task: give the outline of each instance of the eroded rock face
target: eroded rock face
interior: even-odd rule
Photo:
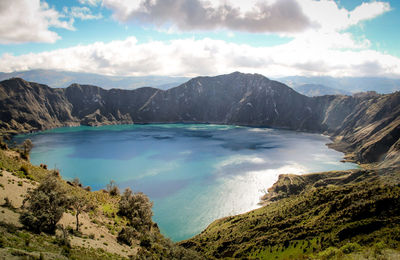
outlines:
[[[80,123],[71,115],[72,104],[66,98],[62,89],[53,89],[41,84],[27,82],[21,79],[12,79],[0,82],[0,126],[3,130],[19,132],[23,132],[46,129],[71,124],[76,124]]]
[[[381,95],[371,93],[348,96],[341,95],[316,97],[312,98],[301,95],[285,85],[257,74],[235,73],[213,77],[201,77],[195,78],[175,88],[165,91],[149,87],[132,90],[111,89],[107,90],[94,86],[74,84],[65,89],[54,89],[44,85],[28,82],[17,78],[0,82],[0,130],[10,132],[28,132],[69,125],[97,125],[143,123],[163,123],[184,122],[230,124],[284,128],[293,130],[326,133],[332,136],[335,140],[333,147],[347,153],[353,153],[351,159],[361,162],[382,162],[389,159],[399,163],[398,144],[400,133],[400,93]]]
[[[375,162],[382,163],[386,160],[390,159],[393,163],[399,163],[399,149],[398,143],[400,136],[400,92],[391,94],[355,97],[351,97],[353,106],[350,111],[341,124],[337,124],[337,127],[331,129],[332,136],[336,137],[336,141],[334,148],[347,152],[353,152],[353,159],[362,163],[366,163]]]

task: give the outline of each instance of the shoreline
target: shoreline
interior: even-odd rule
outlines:
[[[250,204],[248,204],[248,209],[246,209],[242,211],[238,211],[237,213],[233,214],[229,214],[218,217],[215,219],[220,219],[218,218],[223,217],[232,216],[245,213],[261,207],[260,203],[262,202],[261,197],[265,194],[261,192],[258,192],[262,189],[260,188],[257,188],[256,192],[251,192],[250,194],[256,193],[254,194],[256,195],[251,197],[255,199],[252,199]],[[271,172],[277,172],[272,181],[268,181],[267,183],[263,182],[260,182],[261,184],[263,183],[262,188],[266,190],[272,187],[279,179],[279,175],[281,174],[292,173],[297,171],[286,170],[288,171],[280,170],[281,167],[275,169],[271,169]],[[327,136],[323,136],[323,138],[319,137],[321,135],[317,134],[310,134],[309,136],[315,135],[319,141],[320,139],[321,141],[321,145],[325,145],[325,139],[329,138]],[[314,171],[310,172],[311,171],[305,171],[301,173],[297,173],[301,175],[308,174],[309,174],[313,172],[316,172],[315,168]],[[326,168],[326,170],[334,170],[338,167],[341,167],[339,166],[334,165],[330,168]],[[284,130],[290,132],[294,135],[297,135],[296,131],[292,131],[288,130]],[[322,148],[327,150],[331,149],[327,147],[326,148]],[[341,157],[343,156],[338,154],[337,157]],[[263,128],[262,130],[267,130],[267,128]],[[130,126],[128,125],[124,125],[129,128]],[[339,162],[339,160],[335,160],[335,162]],[[355,167],[355,165],[353,166],[352,164],[351,168]],[[102,187],[98,187],[99,191]],[[208,223],[207,224],[211,223],[213,220]],[[93,127],[89,127],[87,128],[91,128]],[[310,133],[305,133],[308,134]],[[325,169],[320,169],[323,170]],[[247,193],[242,193],[245,194]]]

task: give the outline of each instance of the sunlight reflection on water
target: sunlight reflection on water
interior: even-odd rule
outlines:
[[[260,198],[282,173],[293,173],[298,174],[310,172],[355,168],[355,165],[340,163],[343,154],[327,148],[328,138],[320,135],[294,132],[274,129],[211,125],[168,124],[170,125],[138,125],[62,128],[29,135],[35,146],[30,157],[34,164],[44,163],[51,167],[55,166],[61,169],[62,176],[68,179],[79,177],[82,183],[96,189],[101,189],[112,179],[117,181],[121,188],[130,187],[135,191],[144,191],[154,202],[154,219],[159,225],[161,231],[175,241],[188,238],[198,233],[214,220],[225,216],[242,213],[256,208]],[[28,136],[18,136],[17,141]]]

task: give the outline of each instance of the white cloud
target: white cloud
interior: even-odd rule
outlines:
[[[168,42],[154,41],[139,44],[134,37],[108,43],[100,42],[84,46],[79,46],[47,52],[17,56],[4,53],[0,60],[0,71],[6,72],[42,68],[97,73],[111,75],[158,75],[181,76],[213,75],[235,71],[256,72],[271,77],[295,75],[318,76],[322,75],[339,76],[389,76],[400,77],[400,58],[368,49],[371,44],[369,40],[359,36],[356,41],[354,36],[344,30],[389,11],[391,6],[387,3],[376,1],[361,4],[353,10],[341,9],[334,0],[220,0],[216,1],[196,0],[134,0],[130,1],[116,0],[103,0],[103,5],[113,10],[116,18],[122,21],[136,19],[160,26],[159,29],[173,33],[177,30],[208,30],[219,29],[231,36],[235,36],[232,30],[240,30],[254,32],[282,32],[291,36],[292,40],[286,44],[270,47],[256,47],[205,38],[201,40],[189,39],[179,39]],[[73,18],[86,19],[97,19],[88,7],[73,7],[64,11],[71,18],[70,22],[63,21],[63,16],[43,2],[36,0],[2,0],[0,4],[0,43],[36,41],[53,42],[60,38],[56,33],[49,30],[50,26],[72,29]],[[101,0],[80,0],[83,4],[98,5]],[[18,17],[27,17],[23,21]]]
[[[53,69],[114,75],[158,75],[181,76],[213,75],[238,71],[253,73],[259,73],[269,77],[296,75],[316,76],[327,75],[336,77],[349,76],[379,76],[400,77],[400,59],[390,55],[367,49],[335,48],[335,44],[328,44],[328,48],[324,48],[324,42],[311,42],[304,39],[295,39],[289,43],[273,47],[253,47],[249,45],[241,45],[218,40],[207,39],[197,40],[191,39],[175,40],[168,42],[153,41],[139,44],[136,38],[132,37],[125,40],[106,43],[100,42],[84,46],[80,46],[35,54],[16,56],[5,54],[0,58],[0,71],[9,72],[18,70],[41,69]],[[343,39],[344,45],[339,47],[357,46],[358,45],[345,35]],[[343,42],[340,33],[336,42]],[[325,42],[331,42],[329,36]]]
[[[182,31],[201,30],[226,29],[250,32],[297,32],[305,30],[309,25],[309,21],[304,15],[299,5],[296,0],[262,1],[248,0],[250,1],[238,0],[218,0],[214,1],[202,0],[134,0],[130,1],[122,0],[103,0],[103,5],[112,10],[116,19],[123,22],[132,21],[139,21],[148,24],[153,24],[159,27],[176,27]]]
[[[364,21],[372,19],[382,14],[391,10],[389,3],[375,1],[367,3],[363,3],[351,11],[344,8],[340,8],[336,2],[332,0],[323,0],[319,1],[313,0],[297,0],[306,15],[314,26],[312,28],[313,30],[326,32],[339,31],[349,28],[351,26],[356,25]]]
[[[45,1],[41,2],[38,0],[0,0],[0,43],[4,44],[13,43],[36,42],[40,42],[53,43],[61,37],[55,32],[48,29],[51,27],[62,28],[69,30],[74,30],[73,23],[73,19],[66,21],[64,16],[52,8],[51,9]]]
[[[158,27],[175,27],[183,31],[198,30],[212,30],[225,29],[258,33],[260,32],[273,33],[298,34],[307,29],[318,31],[339,31],[373,18],[391,10],[389,3],[378,1],[363,3],[351,11],[339,7],[335,0],[217,0],[211,1],[205,0],[104,0],[102,5],[112,10],[116,19],[122,22],[137,21],[147,24],[152,24]]]
[[[372,19],[382,14],[391,10],[390,4],[389,3],[381,2],[371,2],[367,3],[363,2],[360,6],[356,7],[353,11],[351,11],[349,18],[349,23],[353,25],[363,21]]]
[[[85,4],[93,6],[97,6],[101,1],[102,0],[80,0],[78,1],[82,4]]]
[[[71,7],[70,11],[66,6],[64,9],[64,12],[70,15],[71,17],[76,18],[83,20],[87,20],[100,19],[103,17],[100,13],[96,15],[92,14],[91,10],[87,7]]]

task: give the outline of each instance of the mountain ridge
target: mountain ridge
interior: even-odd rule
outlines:
[[[284,84],[257,74],[234,73],[212,77],[198,77],[169,90],[164,90],[148,87],[131,90],[114,89],[106,90],[96,86],[73,84],[66,89],[54,88],[16,78],[0,82],[0,128],[2,132],[17,133],[44,130],[55,127],[85,125],[94,126],[116,124],[151,123],[210,123],[269,127],[328,134],[335,140],[331,147],[347,154],[347,159],[362,163],[376,162],[391,165],[387,160],[399,162],[398,150],[400,103],[400,93],[381,95],[372,92],[350,96],[333,96],[307,97],[298,93]]]

